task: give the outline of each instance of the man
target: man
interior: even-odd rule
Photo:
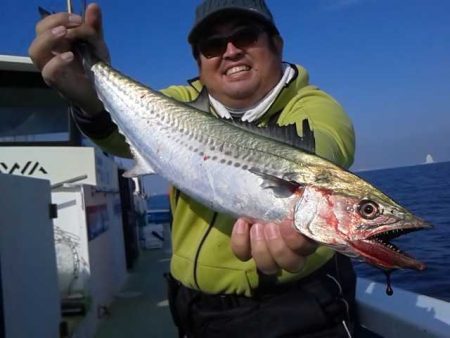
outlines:
[[[350,337],[354,321],[354,297],[355,277],[349,259],[334,254],[332,250],[318,246],[289,226],[273,224],[250,224],[242,219],[236,220],[207,208],[174,188],[171,194],[173,251],[169,279],[171,311],[182,336],[198,337]],[[250,122],[265,130],[287,128],[290,135],[303,133],[303,121],[307,120],[314,132],[316,153],[346,167],[352,165],[354,149],[354,135],[351,122],[339,104],[327,94],[308,83],[308,74],[303,67],[282,62],[283,41],[263,0],[205,0],[197,8],[195,23],[188,37],[199,69],[199,78],[192,80],[189,86],[172,86],[162,91],[167,95],[209,112],[220,118]],[[55,88],[75,106],[73,115],[81,130],[106,151],[119,156],[129,156],[128,147],[105,111],[72,51],[73,41],[81,39],[90,43],[99,57],[108,60],[108,52],[102,36],[101,10],[95,4],[87,7],[84,24],[78,16],[59,13],[45,18],[36,26],[37,35],[28,52],[47,83]]]

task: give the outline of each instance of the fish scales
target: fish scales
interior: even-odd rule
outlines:
[[[260,222],[288,223],[310,238],[349,256],[358,258],[385,269],[400,268],[424,269],[425,265],[393,248],[389,240],[403,233],[430,227],[428,223],[415,216],[376,188],[355,175],[318,156],[237,127],[231,123],[187,106],[150,89],[119,73],[103,62],[97,62],[90,66],[98,95],[129,144],[137,163],[134,173],[157,172],[178,188],[205,205],[218,211]]]
[[[251,173],[248,169],[256,168],[275,175],[293,170],[295,163],[277,155],[261,151],[266,147],[252,138],[243,136],[241,130],[223,121],[175,102],[159,93],[154,92],[115,72],[103,64],[93,66],[98,94],[133,149],[143,149],[143,156],[157,172],[188,194],[216,210],[240,216],[267,221],[280,221],[293,212],[292,203],[298,196],[290,196],[286,198],[279,198],[272,190],[261,188],[261,178]],[[248,200],[254,200],[253,207],[249,208]],[[263,137],[259,141],[266,142]]]

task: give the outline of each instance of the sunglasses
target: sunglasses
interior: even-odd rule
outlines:
[[[199,41],[197,47],[199,52],[204,56],[209,59],[215,57],[220,56],[226,51],[228,43],[230,42],[236,47],[240,49],[249,47],[255,43],[258,39],[260,34],[264,31],[262,28],[255,26],[245,26],[236,29],[228,35],[214,35],[206,39]]]

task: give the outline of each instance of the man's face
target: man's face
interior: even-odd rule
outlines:
[[[203,55],[200,49],[199,58],[200,80],[207,88],[210,94],[226,106],[237,109],[250,107],[260,101],[278,82],[282,75],[281,57],[282,51],[282,38],[274,38],[269,36],[260,25],[250,20],[242,21],[227,20],[227,23],[217,23],[204,32],[205,40],[214,37],[238,36],[243,33],[249,35],[248,28],[260,29],[257,39],[249,43],[240,44],[238,39],[230,38],[223,50],[216,55]],[[274,39],[271,47],[269,39]]]

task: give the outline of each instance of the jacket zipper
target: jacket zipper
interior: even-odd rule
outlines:
[[[213,216],[205,233],[202,238],[198,247],[197,250],[194,261],[194,272],[193,270],[194,278],[194,282],[197,288],[200,290],[197,273],[199,255],[203,245],[213,226],[216,220],[218,213],[214,212]]]

